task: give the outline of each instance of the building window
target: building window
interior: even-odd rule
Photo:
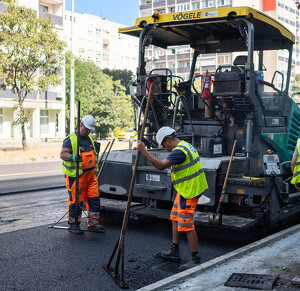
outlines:
[[[218,0],[218,6],[231,6],[232,4],[232,0]]]
[[[218,65],[231,64],[232,60],[231,55],[218,55]]]
[[[39,5],[39,12],[42,13],[48,13],[48,6],[43,5]]]
[[[0,108],[0,134],[3,134],[3,110],[4,109]]]
[[[192,10],[200,10],[200,2],[195,2],[197,3],[192,3]]]
[[[181,12],[185,11],[190,10],[190,4],[188,3],[186,4],[181,4],[176,6],[176,10],[178,10],[175,12]]]
[[[202,0],[201,5],[202,3],[202,9],[208,8],[212,8],[216,6],[215,4],[215,0]]]
[[[49,111],[47,110],[40,110],[40,134],[43,135],[48,134],[49,132]]]

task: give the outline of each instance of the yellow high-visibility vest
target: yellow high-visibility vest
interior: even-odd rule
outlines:
[[[291,181],[292,184],[295,184],[300,183],[300,139],[298,139],[297,142],[298,156],[296,164],[294,169],[293,178]]]
[[[195,197],[201,194],[204,190],[208,188],[206,177],[202,167],[198,153],[194,147],[190,144],[182,140],[173,150],[180,150],[184,152],[186,156],[185,160],[182,164],[176,165],[171,165],[171,179],[175,188],[177,192],[185,198],[190,199]]]
[[[62,169],[63,173],[70,177],[76,177],[76,162],[67,161],[63,161],[62,165]],[[70,138],[71,143],[72,147],[72,153],[73,155],[77,154],[77,136],[74,131],[66,138]],[[96,156],[96,152],[94,142],[90,133],[88,136],[89,137],[92,144],[93,145],[94,153]],[[81,175],[83,173],[82,164],[80,161],[79,166],[79,175]],[[98,172],[98,165],[97,162],[95,167]],[[80,154],[80,146],[79,148],[79,156]]]

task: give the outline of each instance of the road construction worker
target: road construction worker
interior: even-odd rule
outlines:
[[[81,218],[83,201],[87,210],[88,231],[99,232],[104,232],[104,227],[99,223],[100,203],[98,183],[96,175],[98,168],[95,144],[90,133],[91,131],[95,130],[95,121],[94,117],[90,115],[87,115],[82,118],[80,125],[79,148],[79,153],[77,153],[77,133],[76,131],[70,134],[63,142],[60,157],[63,161],[62,169],[65,175],[66,185],[68,192],[68,217],[69,231],[77,234],[81,234],[84,232],[80,227]],[[79,163],[79,189],[78,200],[79,206],[77,209],[78,224],[75,223],[76,206],[75,204],[76,182],[76,164]]]
[[[156,140],[159,146],[163,146],[167,151],[171,152],[162,162],[149,153],[142,142],[138,140],[137,148],[149,161],[156,169],[161,170],[171,167],[171,179],[177,194],[171,211],[170,218],[172,222],[173,243],[170,249],[160,253],[162,258],[172,261],[180,261],[179,245],[181,232],[186,232],[187,237],[191,253],[191,258],[187,263],[180,266],[180,270],[182,271],[200,264],[200,257],[198,251],[198,239],[194,224],[194,213],[200,196],[203,191],[208,188],[206,177],[201,165],[198,153],[192,145],[184,141],[177,138],[175,134],[175,130],[169,127],[161,127],[156,135]]]
[[[293,175],[293,177],[291,181],[292,184],[295,184],[296,189],[300,190],[300,154],[299,156],[300,148],[300,137],[297,141],[297,143],[294,152],[291,164],[291,168]]]

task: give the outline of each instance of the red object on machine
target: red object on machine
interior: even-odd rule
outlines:
[[[207,100],[212,98],[211,92],[212,76],[212,75],[208,73],[208,69],[206,72],[206,73],[201,75],[202,82],[201,85],[202,94],[201,95],[201,99]]]
[[[148,96],[151,86],[152,83],[155,83],[155,79],[153,76],[151,79],[150,77],[147,81],[147,92],[148,90],[147,94]],[[153,90],[152,95],[154,92],[154,87],[156,86],[153,86],[153,88],[152,92]]]

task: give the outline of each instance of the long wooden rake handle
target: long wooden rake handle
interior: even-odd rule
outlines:
[[[222,190],[220,197],[219,203],[217,211],[217,213],[219,212],[221,204],[221,202],[223,202],[225,192],[227,184],[229,174],[233,158],[237,142],[237,140],[235,140],[233,146],[230,159],[226,174]]]
[[[140,153],[138,150],[137,155],[135,161],[133,172],[131,180],[130,188],[128,196],[128,199],[123,221],[121,232],[118,243],[118,247],[115,266],[115,273],[117,269],[118,270],[120,258],[122,247],[122,242],[124,234],[125,234],[128,220],[130,211],[130,207],[132,199],[135,182],[140,155]],[[144,134],[150,106],[150,103],[153,96],[152,95],[153,89],[153,84],[151,84],[150,90],[148,98],[146,105],[142,127],[140,134],[139,141],[142,141],[143,139]]]
[[[75,224],[78,225],[78,212],[79,194],[79,163],[76,163],[76,179],[75,198]],[[80,129],[80,101],[78,101],[77,110],[77,142],[76,149],[77,155],[79,155],[79,151]]]

